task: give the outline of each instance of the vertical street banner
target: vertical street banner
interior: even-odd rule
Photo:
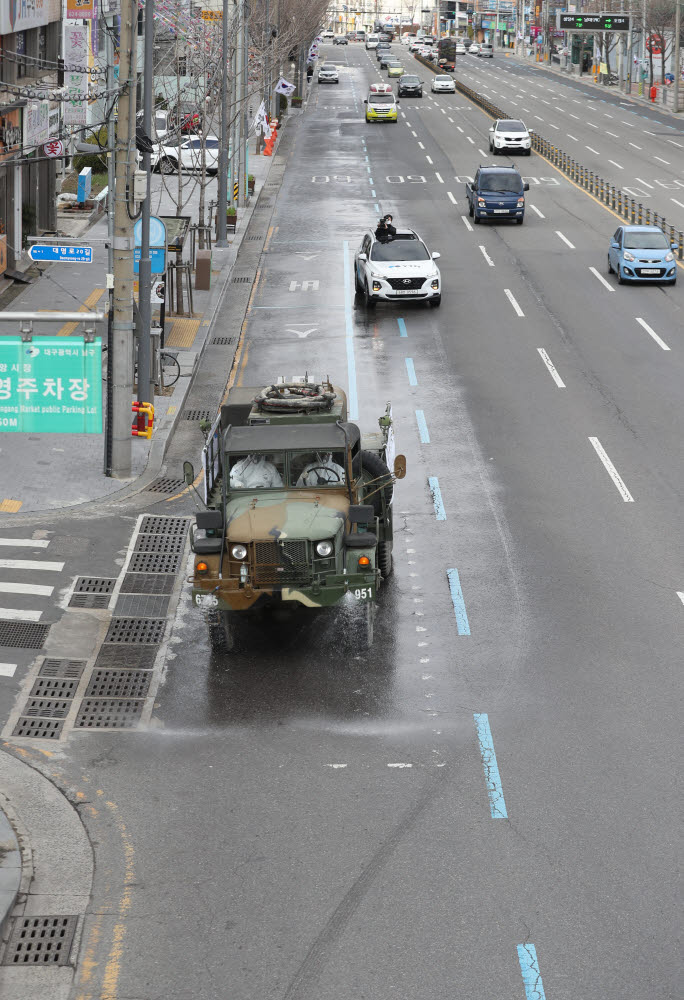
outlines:
[[[68,91],[68,100],[65,104],[64,111],[64,125],[79,125],[87,123],[88,73],[79,71],[88,66],[89,56],[88,25],[76,25],[64,24],[64,45],[65,85]]]
[[[21,337],[0,334],[0,432],[66,433],[97,434],[102,433],[102,340],[98,337],[87,343],[83,337],[36,337],[30,342],[22,341]]]

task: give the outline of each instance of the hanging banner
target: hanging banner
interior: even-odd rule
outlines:
[[[65,25],[64,32],[64,55],[65,71],[64,84],[67,89],[69,98],[64,107],[64,121],[65,125],[87,124],[88,74],[76,71],[72,67],[83,67],[88,65],[89,52],[88,39],[89,25]]]
[[[50,135],[49,120],[49,102],[45,100],[38,102],[29,102],[23,111],[23,151],[27,153],[48,141]]]
[[[283,78],[281,77],[278,82],[275,88],[275,93],[282,94],[287,97],[293,94],[296,88],[294,84],[291,84]]]

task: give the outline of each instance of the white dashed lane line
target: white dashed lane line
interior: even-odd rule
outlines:
[[[534,205],[530,204],[530,208],[539,216],[537,217],[544,219],[545,217],[541,211]]]
[[[573,243],[560,231],[556,231],[556,235],[571,249],[576,249]]]
[[[636,321],[653,339],[664,351],[670,351],[669,347],[649,325],[640,317],[636,317]]]
[[[599,151],[595,150],[594,148],[587,145],[587,146],[584,147],[588,149],[588,150],[596,155],[600,155]]]
[[[514,309],[518,317],[524,317],[524,313],[514,296],[510,289],[505,288],[504,291],[506,296],[510,302]]]
[[[655,156],[653,157],[660,162],[666,165],[670,165],[670,161],[668,161],[658,156],[653,155]]]
[[[420,148],[424,150],[424,144],[422,142],[418,141],[418,144]]]
[[[437,179],[440,183],[444,183],[444,182],[439,172],[435,172],[435,175]]]
[[[468,230],[468,231],[472,232],[473,231],[473,227],[466,216],[461,216],[463,222]]]
[[[653,185],[645,181],[639,177],[634,178],[645,186],[651,189],[653,189]]]
[[[681,202],[674,198],[671,198],[672,201],[680,207],[684,208],[684,203]]]
[[[480,245],[479,248],[489,266],[494,268],[495,264],[487,252],[485,247],[482,245]]]
[[[608,291],[612,292],[615,290],[610,283],[599,273],[595,267],[591,266],[589,269],[591,273],[595,276]]]
[[[629,146],[630,144],[632,147],[637,149],[640,150],[643,148],[632,142],[629,142]]]
[[[568,135],[566,136],[574,141],[579,141],[576,137],[570,134],[566,134]]]
[[[456,205],[457,203],[456,199],[455,198],[452,193],[448,191],[447,195],[452,204]]]
[[[468,136],[466,137],[470,143],[474,145],[475,143],[473,139],[470,137]]]
[[[552,123],[548,123],[550,127],[554,129],[559,130],[559,127],[555,125]]]
[[[433,165],[433,161],[431,157],[430,156],[426,154],[426,159],[430,165]]]
[[[597,437],[589,437],[589,441],[596,452],[604,467],[613,481],[624,501],[625,502],[635,502],[633,498],[609,457]]]
[[[621,170],[623,170],[624,169],[622,165],[611,159],[609,159],[608,162],[615,166],[617,168]]]
[[[557,386],[560,388],[566,388],[565,384],[560,377],[556,369],[544,348],[537,348],[538,352]]]

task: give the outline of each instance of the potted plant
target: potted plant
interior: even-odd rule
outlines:
[[[249,194],[253,194],[255,189],[255,178],[253,174],[248,174],[248,190]]]
[[[291,104],[293,108],[302,108],[302,102],[303,98],[298,95],[293,95],[291,98]]]
[[[229,233],[236,233],[237,215],[237,211],[235,207],[228,206],[226,213],[226,231]],[[217,236],[218,238],[218,212],[215,216],[215,223]]]

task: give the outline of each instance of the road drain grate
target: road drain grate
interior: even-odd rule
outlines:
[[[166,623],[166,619],[155,619],[123,617],[119,618],[113,618],[110,624],[105,641],[111,643],[159,644],[162,640]]]
[[[76,728],[102,729],[125,728],[133,728],[141,717],[145,701],[144,699],[108,699],[84,698],[81,705],[75,724]]]
[[[14,918],[12,929],[4,954],[2,964],[6,966],[21,965],[54,965],[63,966],[68,964],[71,947],[77,926],[78,916],[39,916]]]
[[[187,518],[179,517],[147,515],[144,516],[139,530],[141,534],[185,534],[189,523]]]
[[[42,624],[17,622],[0,622],[0,646],[15,648],[22,648],[39,649],[43,646],[48,634],[50,626]]]
[[[212,415],[212,411],[205,409],[188,409],[183,411],[183,419],[189,421],[203,421],[210,420]]]
[[[27,717],[35,717],[61,719],[65,719],[72,703],[72,699],[63,699],[59,700],[55,699],[30,698],[22,710],[23,715]]]
[[[46,658],[43,662],[39,672],[40,676],[47,677],[70,678],[80,678],[88,661],[82,660],[51,658]]]
[[[74,593],[112,594],[116,583],[116,578],[79,577],[74,588]]]
[[[173,535],[151,534],[149,535],[139,535],[136,542],[135,552],[172,553],[178,553],[183,550],[185,543],[185,537],[182,535]]]
[[[149,670],[153,669],[158,652],[157,646],[143,646],[135,648],[120,644],[106,644],[101,647],[95,663],[95,669],[106,669],[110,668],[125,669],[140,669]]]
[[[163,553],[150,553],[134,552],[129,563],[128,570],[133,573],[176,573],[180,567],[181,557],[180,553],[165,554]]]
[[[114,616],[121,617],[154,618],[159,619],[167,617],[170,597],[160,596],[133,594],[120,595],[114,610]]]
[[[167,477],[160,477],[145,488],[147,492],[163,493],[167,493],[171,494],[179,491],[183,489],[185,485],[184,480],[175,479]]]
[[[71,598],[69,602],[69,607],[92,609],[105,609],[109,607],[110,598],[110,594],[80,593],[75,593]]]
[[[16,737],[50,739],[55,739],[59,737],[65,720],[56,720],[41,718],[20,717],[18,721],[12,735]]]
[[[265,238],[261,235],[256,235],[254,236],[250,236],[244,237],[245,242],[246,241],[260,241],[264,239]]]
[[[213,337],[211,344],[213,345],[226,346],[230,345],[233,341],[233,337],[223,336]]]
[[[253,278],[249,276],[237,276],[232,279],[232,283],[251,283],[253,280]]]
[[[127,573],[124,578],[120,592],[122,594],[139,594],[172,595],[175,577],[170,574]]]
[[[61,678],[38,676],[35,681],[30,694],[30,698],[73,698],[78,687],[79,680],[75,678]]]
[[[86,696],[97,698],[107,698],[130,699],[145,698],[150,685],[151,675],[150,671],[132,670],[118,670],[95,670],[88,685]]]

